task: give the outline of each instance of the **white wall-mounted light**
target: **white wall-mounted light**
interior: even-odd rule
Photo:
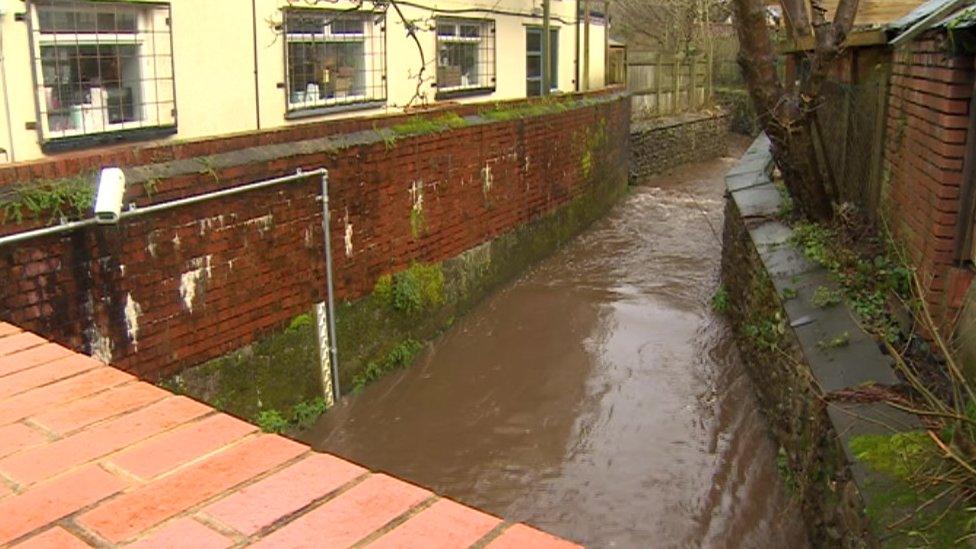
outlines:
[[[114,224],[118,222],[120,216],[125,188],[125,175],[119,167],[104,168],[100,175],[94,209],[95,218],[99,224]]]

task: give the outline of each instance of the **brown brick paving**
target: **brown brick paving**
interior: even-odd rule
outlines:
[[[389,476],[371,472],[335,456],[313,452],[308,447],[280,436],[261,433],[253,426],[187,398],[166,391],[6,323],[0,325],[0,547],[80,547],[132,545],[138,547],[237,547],[255,544],[268,547],[343,547],[352,546],[457,548],[464,547],[562,548],[576,545],[523,525],[513,525]]]

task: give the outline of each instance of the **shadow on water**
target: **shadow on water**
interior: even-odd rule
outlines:
[[[776,457],[725,321],[711,312],[709,302],[717,284],[721,245],[723,175],[735,161],[730,157],[687,166],[645,182],[600,222],[510,285],[494,294],[433,344],[413,368],[392,374],[345,400],[301,437],[315,446],[428,487],[435,491],[513,521],[522,521],[584,544],[602,547],[804,547],[807,543],[797,507],[789,501],[777,472]],[[731,153],[737,156],[745,146],[737,141]]]

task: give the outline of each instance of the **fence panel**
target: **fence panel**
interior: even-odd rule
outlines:
[[[636,117],[648,117],[669,115],[697,109],[711,101],[712,91],[708,60],[703,56],[690,56],[649,52],[635,51],[628,52],[627,67],[627,86],[632,95],[632,111]]]

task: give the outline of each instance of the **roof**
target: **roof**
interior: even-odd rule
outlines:
[[[932,28],[950,28],[954,29],[972,26],[975,21],[973,20],[972,7],[974,0],[928,0],[903,17],[889,25],[887,29],[891,38],[889,44],[894,47],[909,42],[921,33]]]
[[[910,12],[902,17],[890,23],[887,27],[892,30],[898,30],[905,29],[919,22],[937,12],[944,11],[948,6],[957,7],[952,5],[960,3],[960,0],[929,0],[922,3]]]

